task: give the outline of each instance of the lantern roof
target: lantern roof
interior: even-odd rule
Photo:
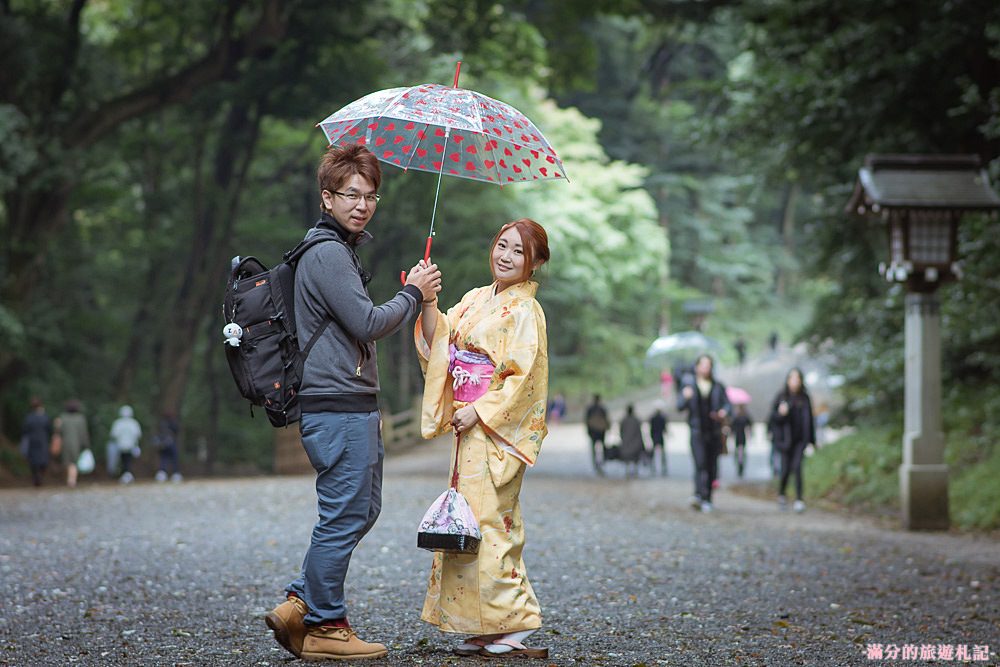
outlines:
[[[859,171],[853,194],[846,208],[848,212],[863,214],[870,212],[876,213],[884,209],[927,209],[960,211],[1000,209],[1000,196],[991,187],[988,176],[977,155],[869,154]]]

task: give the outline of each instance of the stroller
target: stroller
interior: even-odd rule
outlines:
[[[612,462],[621,462],[625,471],[625,476],[629,476],[629,469],[631,465],[637,477],[644,468],[651,475],[653,474],[652,461],[652,452],[644,445],[638,453],[628,457],[624,456],[619,442],[609,442],[604,444],[602,448],[598,449],[598,458],[594,463],[600,476],[605,476],[607,472],[607,463]]]

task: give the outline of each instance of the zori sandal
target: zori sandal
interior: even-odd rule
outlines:
[[[474,637],[466,640],[462,643],[453,648],[453,654],[465,657],[479,655],[479,653],[489,642],[489,640],[478,637]]]
[[[501,638],[486,646],[481,649],[478,654],[481,656],[494,658],[507,657],[519,657],[539,659],[547,659],[549,652],[547,648],[533,648],[512,640]]]

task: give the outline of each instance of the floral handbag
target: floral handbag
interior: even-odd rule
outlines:
[[[482,537],[477,519],[464,496],[457,490],[460,436],[456,433],[456,459],[450,487],[433,502],[426,512],[418,528],[417,547],[432,551],[437,551],[449,553],[476,554]]]

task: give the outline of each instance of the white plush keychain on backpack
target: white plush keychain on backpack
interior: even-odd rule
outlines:
[[[243,329],[236,322],[232,322],[224,326],[223,334],[226,339],[226,342],[231,346],[236,347],[240,345],[240,340],[243,335]]]

